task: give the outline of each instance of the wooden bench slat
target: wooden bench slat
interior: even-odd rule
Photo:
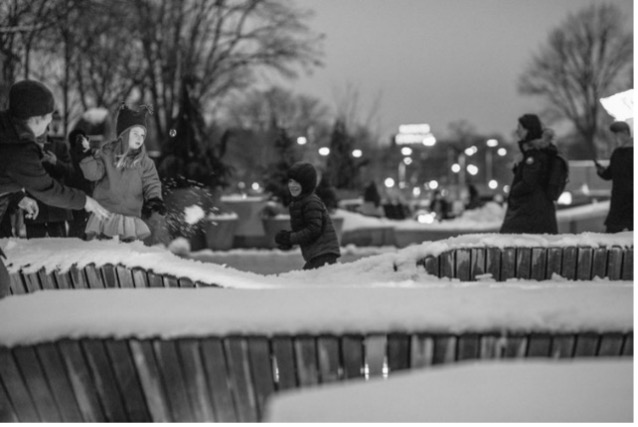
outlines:
[[[364,342],[365,365],[367,368],[368,377],[382,377],[384,365],[386,359],[387,337],[385,334],[372,335],[366,336]]]
[[[408,369],[410,365],[410,344],[411,338],[409,334],[388,334],[387,355],[387,361],[389,372]]]
[[[66,374],[63,361],[54,344],[48,343],[36,346],[36,352],[37,354],[48,383],[52,390],[52,394],[60,413],[63,422],[82,422],[83,420],[71,383]]]
[[[70,340],[64,340],[56,344],[65,366],[79,407],[85,422],[106,422],[106,417],[100,404],[95,385],[86,362],[83,357],[79,342]]]
[[[142,387],[147,404],[147,407],[154,422],[171,422],[171,417],[168,404],[158,366],[156,361],[151,342],[147,340],[136,340],[134,339],[129,341],[129,346]]]
[[[302,387],[319,384],[319,372],[316,354],[316,346],[314,337],[310,336],[298,336],[293,341],[297,369],[298,385]]]
[[[576,339],[575,335],[571,334],[557,334],[552,337],[552,342],[551,357],[556,358],[573,358],[574,350],[575,343]]]
[[[128,268],[118,264],[115,268],[118,282],[119,282],[121,288],[134,288],[134,283],[131,270]]]
[[[545,278],[546,280],[550,280],[553,274],[556,274],[562,276],[562,264],[563,252],[562,248],[556,247],[551,247],[547,249],[547,268]]]
[[[527,352],[527,337],[519,335],[510,335],[502,338],[505,342],[504,346],[503,355],[504,358],[524,358]]]
[[[531,279],[532,275],[531,271],[532,267],[532,248],[518,248],[516,251],[516,277],[520,279]]]
[[[249,356],[247,350],[246,343],[242,337],[230,337],[223,340],[225,349],[227,356],[227,363],[230,375],[229,376],[232,392],[234,397],[235,405],[239,422],[256,422],[258,419],[257,405],[251,380]]]
[[[363,375],[362,369],[363,363],[363,343],[362,345],[363,338],[358,335],[344,335],[341,339],[341,351],[343,366],[344,379],[361,378]]]
[[[633,280],[633,247],[626,249],[623,254],[623,265],[621,277],[622,280]]]
[[[618,333],[607,333],[602,335],[600,341],[597,356],[619,356],[622,354],[622,350],[623,342],[624,338],[622,334]]]
[[[78,289],[85,289],[89,287],[87,279],[83,269],[80,268],[75,264],[71,266],[69,271],[72,281],[73,288]]]
[[[469,249],[460,248],[456,250],[456,255],[455,259],[456,263],[455,268],[455,277],[465,282],[471,280],[471,253]]]
[[[577,250],[577,256],[576,279],[579,280],[592,280],[593,260],[593,256],[594,252],[593,248],[585,247],[579,247]]]
[[[30,273],[22,273],[25,280],[26,289],[28,293],[33,293],[42,289],[40,282],[39,277],[37,272]]]
[[[135,288],[146,288],[150,287],[148,280],[146,271],[140,268],[133,268],[132,271],[133,284]]]
[[[72,289],[73,285],[71,277],[69,273],[70,272],[62,272],[57,269],[53,271],[53,274],[56,282],[59,289]]]
[[[155,273],[151,271],[147,271],[147,280],[149,287],[165,287],[164,282],[161,275],[155,274]]]
[[[86,266],[85,265],[84,269],[86,276],[89,289],[90,288],[100,289],[105,288],[105,284],[98,269],[92,264],[90,264]]]
[[[132,422],[147,422],[152,420],[148,409],[141,383],[138,377],[137,371],[127,341],[121,340],[112,340],[108,339],[104,343],[107,353],[111,361],[118,387],[124,397],[123,401],[128,420]]]
[[[480,337],[480,359],[498,359],[502,357],[504,351],[505,345],[505,340],[502,336],[490,335],[484,335]]]
[[[0,374],[0,422],[5,423],[16,423],[20,421],[16,412],[11,404],[10,397],[5,390],[2,379]]]
[[[410,347],[411,353],[410,355],[411,367],[416,368],[424,367],[432,365],[434,346],[434,342],[432,337],[428,335],[416,334],[412,335]]]
[[[516,278],[516,248],[511,247],[507,247],[502,250],[501,259],[501,265],[500,280],[505,281],[511,278]]]
[[[153,339],[152,345],[161,377],[164,391],[166,396],[171,415],[172,422],[194,422],[193,409],[190,403],[181,369],[181,362],[178,356],[175,341],[165,341],[158,339]]]
[[[193,417],[196,422],[214,422],[215,420],[213,401],[210,395],[206,380],[206,376],[203,364],[200,355],[200,342],[195,339],[190,338],[177,340],[177,349],[183,372],[185,386],[189,400],[193,409]]]
[[[331,336],[318,336],[317,341],[318,363],[319,367],[321,383],[329,383],[338,381],[342,378],[343,374],[340,361],[340,356],[339,341],[337,337]]]
[[[547,267],[547,256],[548,252],[546,248],[532,248],[531,253],[531,269],[530,278],[534,280],[540,281],[545,279]]]
[[[607,276],[611,280],[620,280],[622,276],[622,262],[623,254],[622,248],[615,246],[608,249],[608,259]]]
[[[221,339],[217,338],[204,338],[200,343],[202,360],[205,370],[208,383],[212,398],[216,421],[219,422],[236,422],[238,419],[236,413],[228,379],[228,369]]]
[[[538,334],[534,333],[529,335],[527,339],[527,350],[526,357],[549,357],[551,350],[551,336],[548,334]]]
[[[633,331],[632,333],[626,334],[625,339],[623,344],[622,355],[625,356],[633,356]]]
[[[59,412],[51,390],[48,384],[44,373],[38,361],[37,356],[33,347],[17,347],[13,349],[12,353],[35,405],[37,411],[42,422],[61,422],[62,418]]]
[[[26,285],[20,272],[11,272],[10,275],[10,289],[11,293],[15,295],[24,294],[27,292]]]
[[[470,281],[476,281],[478,276],[486,274],[486,250],[483,248],[470,248]]]
[[[599,337],[597,334],[589,333],[580,333],[582,334],[577,334],[574,352],[574,357],[588,357],[595,356],[598,349],[598,345]]]
[[[41,286],[43,290],[52,289],[57,289],[58,287],[54,277],[52,273],[51,274],[47,273],[45,269],[41,268],[38,272],[38,276],[40,281]]]
[[[11,399],[11,407],[20,422],[40,422],[40,417],[37,412],[35,404],[32,399],[31,395],[10,350],[4,347],[0,347],[0,379],[4,387],[8,392]]]
[[[194,288],[195,286],[195,284],[188,278],[183,277],[183,278],[178,279],[178,286],[181,288]]]
[[[434,348],[432,361],[432,365],[455,362],[456,358],[456,346],[457,340],[456,336],[448,334],[437,334],[433,336]]]
[[[562,271],[561,276],[569,280],[576,280],[576,274],[578,254],[578,249],[575,247],[563,247]]]
[[[444,252],[439,255],[439,269],[441,277],[451,278],[455,277],[455,252],[456,251],[453,250]]]
[[[465,333],[458,336],[457,341],[457,360],[464,360],[475,359],[479,358],[480,354],[480,335],[476,333]]]
[[[298,387],[297,386],[297,379],[292,339],[290,337],[276,336],[271,339],[274,358],[277,368],[277,390],[284,390]]]
[[[105,288],[120,288],[119,283],[116,272],[114,264],[105,264],[100,267],[102,278],[103,283]]]
[[[246,339],[247,343],[250,360],[250,364],[258,413],[258,418],[262,419],[265,409],[267,400],[275,391],[275,384],[273,372],[273,363],[271,357],[270,345],[269,340],[265,337],[253,336]]]
[[[439,258],[434,256],[426,256],[423,263],[425,269],[428,274],[438,277],[442,277],[440,276],[439,267]]]
[[[500,249],[496,248],[486,248],[485,253],[486,257],[485,272],[491,274],[494,280],[501,281],[501,253]]]
[[[127,422],[126,412],[117,387],[115,376],[105,348],[101,340],[91,339],[84,339],[81,343],[89,365],[99,398],[108,421],[113,422]]]
[[[179,282],[177,278],[173,276],[167,275],[163,275],[163,285],[164,287],[173,288],[178,288],[179,286]]]
[[[606,247],[593,248],[592,269],[592,278],[598,277],[599,278],[603,278],[607,277],[607,264],[608,252]]]

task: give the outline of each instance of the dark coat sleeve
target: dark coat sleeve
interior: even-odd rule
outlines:
[[[62,185],[51,177],[44,168],[38,150],[40,149],[34,144],[16,144],[15,146],[7,149],[6,152],[13,160],[7,165],[6,174],[15,182],[40,201],[48,205],[63,208],[80,210],[84,207],[86,200],[86,196],[82,191],[68,187]]]
[[[613,176],[613,168],[612,168],[614,156],[615,156],[617,152],[615,150],[612,154],[608,167],[601,171],[600,173],[597,169],[597,172],[598,176],[607,181],[611,180]]]
[[[523,164],[519,164],[518,167],[521,168],[521,172],[522,176],[520,180],[513,185],[510,191],[510,196],[515,198],[533,192],[538,186],[542,185],[543,171],[544,167],[543,164],[547,157],[542,154],[536,153],[527,157],[523,160]],[[530,164],[530,159],[532,159]]]
[[[153,161],[149,158],[144,158],[142,165],[142,180],[144,199],[146,201],[156,198],[162,199],[162,193],[161,182],[157,171]]]
[[[323,206],[319,199],[311,199],[302,207],[302,215],[304,227],[290,234],[290,240],[291,244],[305,245],[313,243],[322,233],[323,225]]]

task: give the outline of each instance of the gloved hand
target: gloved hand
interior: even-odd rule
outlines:
[[[282,230],[277,233],[275,237],[275,241],[278,245],[280,249],[285,250],[289,249],[293,246],[292,245],[290,241],[290,236],[291,232],[288,230]]]
[[[152,198],[147,200],[144,205],[142,211],[144,216],[149,217],[155,212],[162,216],[166,214],[167,209],[162,199],[158,198]]]

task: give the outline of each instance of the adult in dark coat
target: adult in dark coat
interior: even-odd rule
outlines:
[[[0,113],[0,219],[4,217],[7,207],[12,199],[19,200],[18,206],[27,211],[27,216],[38,216],[37,202],[25,195],[23,189],[39,200],[49,205],[69,209],[84,209],[100,215],[108,216],[108,212],[93,199],[85,195],[82,191],[63,186],[55,180],[47,173],[42,164],[42,151],[35,139],[43,136],[51,120],[54,107],[53,94],[41,82],[26,80],[13,84],[9,92],[9,109]],[[9,277],[0,255],[0,299],[9,293]]]
[[[288,185],[292,198],[289,208],[292,231],[283,230],[278,233],[275,239],[281,248],[288,248],[294,245],[299,245],[306,263],[303,268],[305,270],[317,268],[327,264],[335,263],[340,254],[338,237],[328,212],[322,201],[314,192],[317,185],[317,174],[313,164],[300,162],[294,164],[288,171],[289,184]]]
[[[557,234],[558,230],[556,216],[556,210],[554,202],[548,195],[546,190],[549,177],[549,167],[551,163],[551,156],[557,155],[557,149],[549,140],[543,137],[543,128],[538,116],[531,114],[526,114],[518,119],[517,135],[519,139],[519,146],[523,156],[522,160],[514,166],[514,177],[507,200],[507,209],[500,233]]]
[[[633,231],[633,198],[634,178],[633,171],[634,167],[633,146],[633,139],[631,135],[631,131],[627,123],[618,121],[611,124],[610,129],[614,135],[618,146],[612,153],[608,167],[606,168],[596,162],[597,173],[603,180],[612,180],[612,187],[609,213],[605,221],[606,229],[607,233],[613,233],[628,230]]]

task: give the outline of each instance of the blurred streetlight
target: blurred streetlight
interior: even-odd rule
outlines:
[[[475,165],[471,164],[467,166],[467,172],[472,175],[477,175],[479,168]]]
[[[390,188],[394,187],[395,183],[394,179],[390,177],[389,177],[385,179],[384,183],[385,187]]]
[[[330,153],[330,149],[327,147],[321,147],[320,149],[319,147],[318,153],[322,156],[328,156]]]
[[[476,146],[473,146],[466,148],[464,151],[467,156],[471,156],[475,154],[478,150],[478,149]]]
[[[405,156],[409,156],[412,155],[413,151],[410,147],[402,147],[401,150],[401,154]]]
[[[506,155],[507,154],[507,150],[504,148],[502,147],[497,150],[497,154],[502,157]]]
[[[305,145],[307,142],[307,138],[303,136],[299,136],[297,139],[297,144],[300,145]]]
[[[412,162],[413,161],[411,157],[405,157],[403,160],[403,161],[405,164],[406,165],[410,165]]]
[[[487,146],[492,148],[498,146],[498,141],[495,139],[488,139],[486,142]]]
[[[451,167],[452,172],[455,173],[459,173],[461,169],[460,165],[458,163],[454,163]]]
[[[352,156],[356,158],[358,158],[362,157],[362,150],[358,149],[354,149],[352,152]]]
[[[498,183],[497,181],[492,179],[492,180],[489,181],[488,186],[491,189],[496,189],[498,187]]]
[[[437,189],[439,185],[438,181],[434,180],[432,180],[428,182],[428,186],[432,189]]]

